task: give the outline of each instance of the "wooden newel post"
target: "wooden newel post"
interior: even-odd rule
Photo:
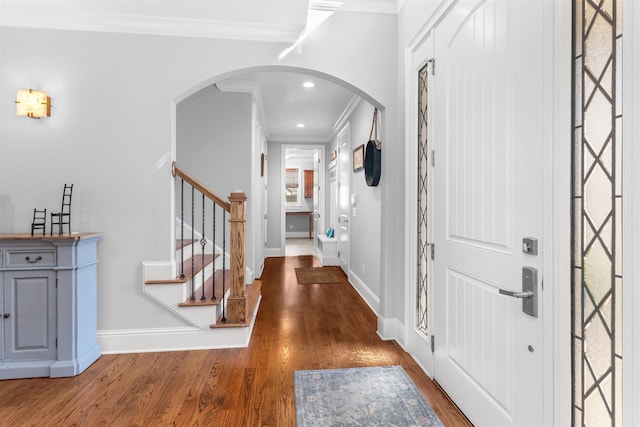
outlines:
[[[230,203],[230,269],[231,276],[230,291],[230,295],[227,301],[227,323],[247,323],[247,305],[245,289],[245,231],[246,227],[245,206],[247,198],[244,192],[232,192],[228,199]]]

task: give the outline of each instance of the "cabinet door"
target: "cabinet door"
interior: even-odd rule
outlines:
[[[24,271],[4,272],[4,314],[10,317],[3,318],[4,326],[4,360],[29,359],[56,359],[56,299],[55,272],[48,270],[41,271]]]
[[[304,170],[304,197],[307,198],[312,198],[313,196],[314,178],[314,171],[312,170]]]

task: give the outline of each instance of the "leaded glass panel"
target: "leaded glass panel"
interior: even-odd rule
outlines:
[[[428,79],[427,64],[418,73],[419,80],[418,85],[418,109],[419,113],[418,122],[418,187],[418,216],[418,244],[417,305],[416,328],[426,335],[428,330],[428,258],[429,254],[428,233],[428,146],[427,132],[428,124],[427,118],[428,108]]]
[[[622,192],[621,175],[622,137],[621,133],[622,111],[622,55],[621,0],[574,0],[574,81],[573,216],[573,285],[573,425],[578,426],[621,426],[622,380]]]

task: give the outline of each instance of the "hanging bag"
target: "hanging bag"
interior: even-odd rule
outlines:
[[[366,182],[368,186],[377,186],[379,182],[381,173],[381,143],[378,139],[378,111],[375,107],[374,112],[372,125],[369,140],[366,146],[364,162],[365,176]]]

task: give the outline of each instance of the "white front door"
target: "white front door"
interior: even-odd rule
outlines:
[[[349,230],[350,188],[349,184],[350,170],[350,157],[351,153],[350,144],[350,129],[347,124],[339,133],[337,137],[338,147],[339,152],[338,156],[338,224],[336,230],[336,236],[338,239],[338,263],[345,273],[348,274],[349,258]]]
[[[313,230],[312,234],[314,241],[317,240],[317,236],[321,231],[319,230],[320,220],[319,196],[320,184],[320,151],[315,149],[313,157]]]
[[[435,250],[434,273],[434,322],[435,334],[434,377],[475,426],[543,426],[543,310],[539,308],[537,318],[524,313],[522,299],[504,295],[499,291],[518,292],[523,291],[523,266],[537,270],[538,301],[542,301],[542,253],[545,249],[543,238],[543,154],[550,138],[544,113],[553,108],[552,99],[545,97],[545,84],[553,52],[545,50],[545,32],[551,24],[544,1],[475,0],[457,2],[435,30],[435,70],[434,141],[435,145],[434,228]],[[539,255],[526,254],[523,250],[523,238],[537,238]]]

